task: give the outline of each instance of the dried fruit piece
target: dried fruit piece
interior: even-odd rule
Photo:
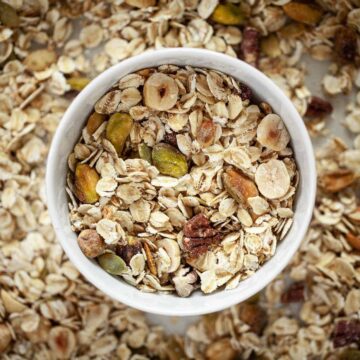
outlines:
[[[14,28],[19,26],[20,24],[20,19],[15,10],[8,4],[1,1],[0,2],[0,23],[7,27]]]
[[[307,3],[303,3],[295,1],[291,1],[283,6],[283,9],[287,16],[296,21],[309,25],[315,25],[321,20],[323,12],[322,12],[321,8],[316,5]]]
[[[25,58],[24,63],[26,67],[30,70],[35,71],[42,71],[46,69],[51,65],[56,62],[57,56],[55,51],[47,49],[40,49],[32,52]]]
[[[112,90],[104,95],[104,96],[97,101],[94,108],[97,113],[104,114],[111,114],[115,113],[119,104],[121,100],[121,91],[119,90]]]
[[[205,352],[206,358],[206,359],[211,360],[234,360],[237,358],[237,354],[239,354],[233,347],[229,338],[225,338],[221,339],[211,343],[207,348]]]
[[[212,15],[211,14],[211,19],[217,23],[224,25],[242,25],[245,21],[245,15],[243,9],[237,4],[238,5],[231,3],[226,3],[224,4],[219,4],[215,9]]]
[[[338,321],[335,325],[334,330],[332,336],[333,344],[335,348],[351,344],[360,341],[360,321],[356,319],[348,320],[344,320]]]
[[[290,285],[290,287],[282,294],[281,298],[281,302],[285,304],[292,303],[301,302],[305,300],[305,284],[302,282],[298,282]]]
[[[150,271],[153,275],[157,276],[157,273],[156,264],[153,256],[149,245],[148,245],[145,241],[143,245],[145,252],[146,256],[146,260]]]
[[[70,86],[72,90],[80,91],[84,89],[90,82],[91,81],[89,78],[83,77],[71,77],[67,79],[67,82]]]
[[[152,151],[152,157],[153,163],[162,174],[178,178],[186,174],[188,169],[186,158],[182,153],[170,145],[164,143],[160,143],[155,145]]]
[[[126,264],[122,258],[117,255],[113,253],[106,253],[104,254],[99,256],[98,259],[99,265],[107,272],[113,275],[120,275],[124,272],[125,272],[127,268]]]
[[[173,132],[169,133],[165,133],[163,141],[166,143],[167,143],[175,147],[176,149],[177,145],[177,141],[176,134]]]
[[[11,333],[7,325],[3,323],[0,323],[0,354],[4,352],[9,345],[12,339]],[[1,11],[1,7],[0,9]]]
[[[136,238],[132,236],[128,236],[127,239],[127,243],[126,245],[120,244],[118,244],[116,248],[116,252],[125,262],[125,263],[129,265],[131,258],[135,255],[139,253],[141,253],[142,247],[142,245],[140,241]]]
[[[273,34],[272,34],[267,37],[262,39],[261,42],[261,49],[263,53],[267,56],[274,58],[280,56],[281,52],[279,40],[277,36]]]
[[[79,247],[84,254],[84,255],[91,258],[94,258],[100,255],[104,252],[106,247],[105,243],[98,233],[97,234],[96,230],[91,229],[82,230],[77,239]]]
[[[152,152],[151,148],[144,143],[141,143],[140,145],[139,143],[138,150],[140,158],[145,160],[149,162],[151,165],[152,161]]]
[[[249,325],[251,330],[257,334],[261,334],[267,322],[267,318],[266,313],[261,307],[256,304],[248,303],[242,303],[239,308],[239,318],[244,322]]]
[[[282,120],[278,115],[274,114],[269,114],[263,118],[258,126],[257,131],[257,139],[260,144],[272,150],[277,151],[281,151],[285,149],[290,140],[289,134]]]
[[[276,199],[280,198],[285,195],[288,191],[290,186],[290,177],[286,167],[282,160],[278,160],[272,159],[265,163],[261,164],[257,169],[255,175],[255,181],[261,194],[269,199]]]
[[[196,138],[202,147],[207,147],[213,144],[215,139],[216,127],[212,120],[208,119],[204,119],[199,127],[198,131],[197,132]]]
[[[145,105],[151,108],[159,111],[163,111],[171,109],[177,102],[179,89],[174,79],[167,75],[162,73],[154,73],[147,79],[145,83],[143,92]]]
[[[360,237],[359,235],[357,236],[349,232],[346,236],[346,239],[350,246],[355,249],[360,251]]]
[[[316,96],[312,96],[309,101],[305,115],[305,116],[312,117],[323,117],[328,115],[332,113],[333,109],[331,103],[323,99]]]
[[[227,191],[238,203],[248,205],[248,198],[258,196],[258,191],[256,186],[254,182],[250,179],[244,175],[237,171],[232,168],[228,168],[223,175],[224,186]]]
[[[99,196],[96,192],[96,185],[99,180],[99,176],[95,169],[91,168],[88,164],[77,164],[75,171],[75,194],[80,201],[84,203],[94,203],[99,200]]]
[[[107,116],[103,114],[99,114],[95,112],[89,116],[86,127],[88,132],[90,136],[91,135],[97,130],[102,123],[106,120]]]
[[[355,180],[355,174],[351,170],[345,169],[341,169],[326,173],[320,177],[319,181],[319,185],[326,191],[334,193],[342,190],[351,185]]]
[[[110,118],[106,128],[106,138],[112,143],[116,150],[119,155],[121,155],[126,141],[131,131],[133,124],[133,120],[129,114],[123,113],[114,113]]]
[[[246,85],[242,83],[240,85],[240,89],[241,91],[240,96],[243,101],[248,100],[250,100],[252,97],[252,92],[251,88]]]
[[[243,39],[240,46],[240,57],[246,62],[254,67],[258,67],[259,56],[260,52],[260,35],[259,31],[255,28],[251,27],[246,27],[243,32]]]
[[[350,62],[354,62],[357,52],[357,34],[356,30],[352,27],[342,27],[336,31],[335,36],[334,49],[337,55],[341,60]]]
[[[139,8],[144,8],[151,7],[156,5],[156,0],[125,0],[125,3],[132,6]]]

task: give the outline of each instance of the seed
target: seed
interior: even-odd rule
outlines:
[[[86,127],[89,134],[90,135],[92,135],[106,119],[107,117],[107,116],[103,114],[99,114],[95,112],[89,116]]]
[[[91,168],[88,164],[77,164],[75,171],[75,193],[77,197],[81,202],[86,203],[94,203],[99,200],[99,196],[96,192],[96,185],[99,180],[99,176],[95,169]]]
[[[67,79],[67,82],[70,86],[72,90],[80,91],[83,90],[90,81],[91,80],[85,77],[69,77],[71,78]]]
[[[105,243],[98,233],[97,234],[96,230],[90,229],[86,229],[81,232],[78,237],[77,241],[80,248],[86,257],[94,258],[100,255],[104,252],[106,247]]]
[[[112,253],[106,253],[104,254],[99,256],[98,259],[99,265],[107,272],[113,275],[121,275],[127,268],[126,264],[121,257],[118,256]]]
[[[188,171],[188,167],[187,163],[186,158],[182,153],[170,145],[164,143],[160,143],[155,145],[152,151],[152,159],[154,164],[160,172],[164,175],[172,176],[178,178],[184,176]]]
[[[133,124],[133,120],[129,114],[123,113],[116,113],[111,116],[106,128],[106,138],[112,143],[116,150],[119,156],[121,155],[126,141],[131,131]]]
[[[236,5],[231,3],[227,3],[225,4],[219,4],[215,9],[211,17],[212,20],[220,24],[225,25],[241,25],[244,23],[245,19],[245,15],[243,11],[239,5]]]
[[[14,28],[19,26],[20,24],[20,19],[16,12],[11,6],[4,2],[0,1],[0,21],[4,26]]]
[[[152,152],[151,148],[144,143],[142,143],[138,146],[138,150],[140,158],[147,161],[151,164],[152,162]]]
[[[283,6],[283,9],[287,16],[296,21],[309,25],[316,25],[321,19],[323,13],[321,9],[317,6],[312,4],[303,3],[295,1],[291,1]]]

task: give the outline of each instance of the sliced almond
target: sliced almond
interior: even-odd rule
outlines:
[[[269,199],[276,199],[280,198],[285,195],[288,191],[290,186],[290,178],[286,167],[284,163],[280,160],[271,159],[266,163],[261,164],[257,169],[255,176],[255,181],[262,195]]]
[[[257,139],[260,143],[262,145],[272,150],[277,151],[281,151],[285,149],[290,140],[289,134],[283,122],[279,116],[275,114],[269,114],[263,118],[258,126],[257,131]]]
[[[146,105],[151,108],[159,111],[163,111],[171,109],[177,102],[179,89],[174,79],[167,75],[162,73],[155,73],[149,77],[145,83],[144,88],[144,100]]]

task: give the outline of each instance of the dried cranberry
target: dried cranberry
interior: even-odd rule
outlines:
[[[337,55],[340,59],[344,61],[353,62],[355,59],[357,51],[357,37],[356,30],[350,27],[342,27],[336,32],[335,39],[335,43],[334,47]]]
[[[305,286],[303,282],[296,282],[298,283],[294,283],[282,294],[281,299],[282,303],[286,304],[289,303],[300,302],[304,301],[305,297]]]
[[[331,114],[333,110],[333,107],[330,102],[327,101],[321,98],[316,96],[312,96],[309,101],[305,116],[312,117],[322,117]]]
[[[170,133],[165,133],[164,138],[164,142],[169,144],[175,147],[177,147],[177,143],[176,134],[172,132]]]
[[[334,330],[332,336],[333,344],[335,348],[344,346],[353,343],[360,342],[360,320],[353,319],[354,320],[343,320],[336,322]]]
[[[252,91],[248,86],[244,84],[240,84],[240,89],[241,91],[240,96],[243,101],[248,100],[250,100],[252,97]]]

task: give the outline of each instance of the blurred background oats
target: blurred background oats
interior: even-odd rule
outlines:
[[[358,200],[360,163],[360,59],[359,55],[360,5],[358,0],[291,1],[287,0],[246,0],[219,3],[215,0],[126,0],[100,1],[0,0],[0,9],[0,345],[0,357],[4,359],[148,359],[314,359],[360,359],[360,209]],[[312,225],[300,250],[284,273],[250,301],[219,313],[207,315],[196,321],[182,335],[172,335],[169,320],[167,330],[150,324],[143,313],[113,302],[87,283],[67,260],[53,233],[45,203],[44,182],[45,160],[52,136],[62,115],[75,95],[97,74],[124,58],[152,49],[178,46],[201,47],[240,57],[262,70],[278,84],[292,100],[304,119],[317,147],[318,195]],[[146,109],[136,109],[138,119],[146,117]],[[285,209],[279,213],[285,218],[292,216]],[[111,236],[111,226],[105,223],[104,230]],[[128,94],[130,103],[136,101],[136,94]],[[88,156],[78,149],[78,157]],[[163,198],[171,202],[171,192]],[[157,129],[149,129],[151,135]]]

